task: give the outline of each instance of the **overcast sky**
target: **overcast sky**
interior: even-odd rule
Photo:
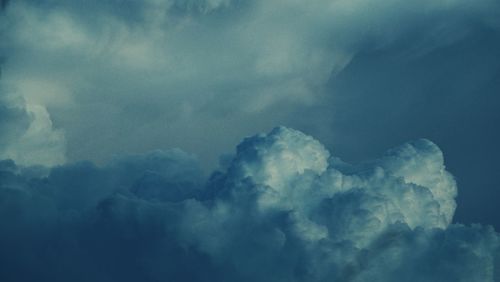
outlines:
[[[178,148],[187,154],[188,164],[196,170],[197,187],[216,169],[224,171],[234,159],[236,146],[245,137],[280,126],[294,128],[317,139],[334,156],[354,165],[379,158],[389,149],[410,141],[425,138],[435,143],[444,157],[444,164],[458,186],[456,213],[449,215],[455,223],[492,225],[500,231],[500,185],[497,180],[500,169],[500,20],[500,2],[493,0],[404,1],[400,0],[313,0],[307,1],[233,0],[57,1],[1,0],[0,33],[0,159],[12,159],[17,167],[43,166],[45,171],[86,161],[99,167],[108,167],[129,155],[136,156]]]

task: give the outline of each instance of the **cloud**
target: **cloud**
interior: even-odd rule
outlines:
[[[446,171],[441,150],[425,138],[393,149],[377,160],[353,166],[330,154],[320,142],[300,132],[283,127],[245,139],[232,155],[225,155],[223,165],[206,182],[200,167],[212,167],[215,159],[242,136],[280,124],[299,126],[331,145],[344,142],[337,155],[347,147],[359,158],[368,148],[375,151],[395,141],[427,135],[429,127],[444,133],[457,126],[457,119],[450,118],[439,127],[432,127],[443,118],[443,104],[466,123],[487,109],[495,113],[497,68],[490,58],[496,57],[499,7],[497,1],[377,1],[287,1],[177,1],[44,1],[1,1],[0,32],[2,75],[0,98],[0,159],[14,159],[0,162],[0,276],[2,281],[156,281],[160,280],[195,281],[499,281],[499,236],[490,226],[453,224],[457,195],[455,179]],[[469,125],[466,138],[454,138],[457,155],[466,156],[478,148],[496,148],[495,138],[477,138],[476,132],[494,131],[496,114]],[[465,173],[476,170],[467,194],[470,199],[483,199],[490,195],[480,191],[495,184],[486,174],[495,175],[494,150],[485,149],[491,162],[485,171],[465,156],[462,166]],[[200,164],[193,156],[174,149],[141,154],[152,149],[181,147],[200,155]],[[453,108],[451,96],[473,98]],[[486,104],[476,102],[478,95],[489,97]],[[476,109],[463,116],[464,108]],[[491,196],[479,205],[493,202]],[[123,152],[139,154],[123,157]],[[90,158],[92,162],[72,162]]]
[[[311,119],[308,111],[317,112],[330,94],[324,89],[327,81],[345,67],[356,54],[383,47],[408,36],[417,38],[413,53],[421,53],[460,39],[469,31],[470,20],[498,29],[497,2],[486,0],[473,2],[456,0],[446,2],[385,0],[374,3],[365,0],[347,1],[242,1],[238,0],[154,1],[86,1],[85,5],[77,1],[25,1],[10,2],[2,17],[0,52],[5,58],[3,81],[15,95],[23,97],[28,104],[46,107],[54,126],[65,130],[68,160],[90,159],[103,163],[120,152],[143,152],[159,148],[181,147],[200,156],[204,167],[213,167],[218,156],[243,136],[269,129],[279,123],[319,132],[332,132],[329,115]],[[335,105],[330,105],[328,113],[339,110]]]
[[[471,24],[466,27],[467,34],[457,40],[424,52],[415,52],[424,40],[413,33],[383,48],[358,54],[337,76],[331,78],[328,88],[331,94],[324,103],[323,110],[313,109],[307,114],[300,115],[300,119],[319,120],[327,116],[331,117],[326,126],[317,125],[317,129],[305,131],[321,140],[327,148],[335,148],[342,158],[354,162],[368,158],[374,158],[382,150],[408,140],[425,137],[437,142],[447,157],[447,167],[456,177],[461,189],[457,199],[458,205],[455,218],[456,222],[469,223],[480,222],[494,225],[498,230],[500,221],[495,212],[497,204],[495,200],[500,195],[495,175],[500,154],[496,149],[500,136],[496,130],[500,115],[495,109],[500,107],[499,91],[500,71],[500,62],[490,59],[500,56],[500,32],[482,24]]]
[[[35,105],[24,105],[23,101],[14,101],[0,89],[0,130],[3,134],[0,138],[0,159],[14,159],[19,164],[27,166],[30,165],[45,165],[50,166],[65,163],[65,138],[61,129],[54,129],[48,112],[43,106]]]
[[[433,142],[423,139],[411,142],[391,150],[377,160],[351,165],[333,156],[318,141],[298,131],[280,126],[267,133],[246,138],[237,147],[233,156],[206,181],[194,157],[179,150],[161,151],[117,158],[105,166],[98,167],[88,161],[49,168],[19,166],[10,161],[0,161],[0,226],[3,231],[0,235],[0,276],[3,281],[69,281],[164,281],[421,281],[494,281],[499,279],[500,255],[500,236],[489,226],[451,224],[455,208],[456,186],[454,179],[445,169],[442,152]]]

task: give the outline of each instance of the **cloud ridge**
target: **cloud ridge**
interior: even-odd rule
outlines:
[[[3,281],[114,281],[453,281],[494,281],[499,279],[499,237],[493,228],[479,225],[466,226],[451,223],[455,208],[456,184],[451,174],[446,171],[442,152],[433,142],[424,139],[413,141],[391,150],[377,160],[352,165],[330,155],[320,142],[298,131],[284,127],[278,127],[267,133],[246,138],[237,146],[234,157],[205,181],[195,157],[179,150],[158,151],[147,154],[119,157],[101,168],[88,161],[49,168],[20,166],[9,160],[0,161],[0,249],[0,276]]]

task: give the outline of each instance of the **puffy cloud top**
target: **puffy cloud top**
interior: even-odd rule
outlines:
[[[279,189],[281,188],[285,189],[293,178],[309,170],[317,174],[321,174],[326,170],[329,153],[319,142],[308,136],[300,132],[282,127],[277,127],[268,134],[261,134],[245,139],[237,148],[237,153],[231,165],[231,174],[235,174],[239,178],[250,178],[258,184],[268,185],[273,188]]]
[[[456,183],[445,169],[442,153],[435,144],[427,140],[416,140],[389,151],[380,159],[355,165],[348,164],[334,157],[315,139],[293,129],[279,127],[266,134],[259,134],[242,140],[228,165],[213,173],[206,183],[195,159],[191,155],[175,150],[118,158],[102,168],[87,162],[48,168],[18,166],[11,161],[0,161],[0,249],[0,278],[4,281],[166,281],[495,281],[500,279],[500,236],[490,227],[450,224],[455,207]]]

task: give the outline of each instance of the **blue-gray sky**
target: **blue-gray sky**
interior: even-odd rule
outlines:
[[[416,209],[415,215],[449,219],[455,223],[491,225],[500,231],[500,186],[496,180],[499,169],[500,75],[500,3],[494,0],[402,1],[336,0],[286,1],[255,0],[39,1],[1,1],[0,32],[0,159],[12,159],[0,165],[0,187],[27,190],[34,200],[15,200],[1,212],[34,202],[36,207],[26,217],[47,210],[47,218],[36,218],[33,222],[52,222],[63,206],[76,210],[75,225],[88,230],[87,217],[103,220],[92,208],[101,212],[118,193],[134,210],[145,202],[170,202],[165,206],[146,207],[152,221],[174,220],[174,225],[167,225],[169,239],[180,231],[194,237],[162,246],[178,255],[181,248],[193,248],[181,259],[208,266],[200,272],[215,279],[260,279],[269,272],[249,276],[251,268],[233,268],[227,277],[220,268],[224,261],[240,256],[204,241],[180,227],[191,219],[178,218],[177,201],[217,201],[239,187],[241,163],[253,163],[249,178],[258,185],[268,185],[289,198],[279,187],[300,183],[314,187],[324,187],[301,174],[312,167],[306,154],[339,157],[350,166],[333,157],[326,165],[350,177],[364,179],[361,187],[377,187],[377,164],[394,176],[380,176],[382,186],[413,190],[391,178],[409,167],[401,163],[389,168],[383,152],[406,142],[428,138],[440,148],[428,157],[408,157],[418,169],[441,167],[440,153],[458,188],[458,194],[435,192],[430,176],[419,171],[403,180],[429,190],[436,201],[427,200],[425,192],[410,192],[429,206],[449,207],[450,213]],[[299,227],[262,216],[247,224],[260,230],[262,224],[276,225],[300,247],[287,246],[287,252],[305,252],[304,239],[288,228],[311,228],[316,236],[331,227],[320,211],[334,212],[336,218],[357,204],[376,214],[371,197],[383,197],[391,206],[401,195],[390,192],[374,195],[348,190],[335,197],[328,193],[323,204],[312,204],[314,211],[293,206]],[[421,222],[404,213],[402,222],[412,231],[402,231],[389,219],[386,227],[411,241],[426,237],[430,249],[443,235],[462,240],[462,233],[479,233],[493,251],[496,245],[487,241],[498,235],[447,223]],[[258,148],[274,141],[243,142],[238,148],[244,151],[235,155],[234,147],[245,137],[270,130],[279,125],[295,128],[317,139],[330,153],[308,148],[310,139],[270,133],[269,140],[281,140],[296,166],[281,168],[279,161],[288,154],[275,156],[272,150],[255,156],[240,148]],[[371,274],[387,282],[410,265],[376,276],[377,270],[362,271],[346,262],[333,261],[330,275],[322,270],[327,266],[308,261],[294,279],[314,281],[334,277],[348,281],[361,281]],[[242,224],[231,225],[240,217],[218,219],[217,211],[188,202],[182,211],[209,221],[230,220],[230,230],[237,232]],[[142,264],[129,278],[139,280],[188,275],[191,269],[165,270],[165,277],[155,265],[146,271]],[[300,174],[299,180],[261,180],[262,175],[280,175],[280,169]],[[157,224],[138,219],[138,232],[156,232]],[[119,269],[86,279],[125,279]],[[472,273],[468,281],[487,281],[498,273]],[[67,237],[78,242],[82,234],[64,221],[61,228],[75,235]],[[50,191],[49,203],[37,200],[39,186]],[[164,259],[164,252],[140,257],[154,264]],[[289,265],[270,280],[289,279]],[[116,229],[94,237],[99,247]],[[342,226],[348,235],[364,237],[354,232],[354,226]],[[328,239],[337,244],[342,236],[333,232]],[[328,206],[345,201],[346,211]],[[69,185],[79,200],[62,191]],[[64,244],[63,255],[76,255],[71,250]],[[328,173],[316,170],[323,184]],[[241,199],[230,198],[228,206],[238,205]],[[443,234],[428,232],[433,227],[443,228]],[[198,231],[210,233],[213,227],[201,226]],[[241,242],[228,240],[238,247],[251,248]],[[425,228],[425,233],[413,233],[415,227]],[[81,264],[97,254],[90,252]],[[450,253],[460,244],[450,243]],[[365,255],[379,247],[367,247]],[[0,277],[11,275],[15,274],[0,271]],[[498,257],[493,257],[493,266],[498,265]],[[111,247],[107,255],[117,255]],[[198,281],[200,276],[183,279]],[[437,255],[447,259],[449,252]],[[419,141],[410,146],[420,149]],[[275,204],[276,199],[261,197]],[[265,164],[270,159],[277,167]],[[365,167],[374,175],[364,174]],[[130,218],[123,214],[125,225]],[[129,261],[131,268],[140,266]],[[303,223],[304,217],[314,223]],[[370,220],[354,217],[354,221]],[[341,249],[348,254],[362,255]]]

